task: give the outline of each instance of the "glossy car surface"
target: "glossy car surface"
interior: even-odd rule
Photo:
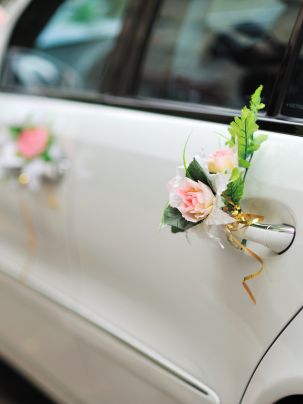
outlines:
[[[0,353],[21,369],[60,402],[107,403],[268,403],[296,394],[303,394],[302,308],[303,184],[301,176],[303,151],[302,128],[301,42],[303,29],[303,12],[299,1],[230,2],[229,8],[224,1],[117,1],[116,7],[90,9],[87,1],[55,1],[48,6],[36,0],[3,3],[8,17],[1,27],[1,61],[0,124],[4,127],[22,123],[29,119],[36,124],[50,125],[68,154],[70,168],[59,183],[45,184],[37,194],[3,181],[0,188]],[[296,240],[286,254],[278,256],[259,248],[266,261],[266,272],[252,283],[258,305],[252,305],[241,285],[242,277],[256,270],[257,262],[226,244],[224,250],[193,233],[188,241],[183,235],[172,236],[167,229],[159,230],[160,217],[167,198],[166,183],[180,162],[184,143],[191,133],[187,152],[190,157],[203,146],[209,153],[220,145],[228,123],[260,81],[264,83],[267,108],[259,123],[270,138],[256,157],[247,181],[245,206],[248,211],[263,214],[267,223],[289,223],[297,228]],[[31,252],[26,242],[29,231],[21,211],[26,201],[38,243],[25,277],[24,266]],[[50,193],[57,195],[58,207],[53,210],[46,201]]]

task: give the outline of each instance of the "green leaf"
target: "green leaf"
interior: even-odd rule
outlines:
[[[251,164],[250,163],[249,161],[245,160],[240,158],[239,161],[239,166],[243,168],[249,168]]]
[[[253,143],[252,147],[253,145],[253,151],[257,151],[259,149],[263,142],[265,142],[268,138],[268,136],[264,134],[261,134],[255,137],[254,138]]]
[[[171,232],[174,234],[182,232],[183,232],[185,231],[178,228],[179,227],[171,226]]]
[[[240,175],[240,171],[238,167],[235,167],[232,171],[231,176],[229,181],[232,182],[236,181],[236,179],[237,181]]]
[[[235,179],[235,176],[231,176],[232,180],[229,186],[228,186],[226,195],[235,203],[238,203],[243,195],[245,178],[248,170],[251,165],[251,162],[254,152],[258,150],[263,142],[266,140],[267,136],[261,135],[255,137],[255,133],[259,128],[258,124],[256,123],[258,111],[265,107],[261,100],[261,96],[263,87],[261,84],[251,96],[249,108],[245,106],[242,110],[240,117],[235,117],[233,121],[231,122],[228,130],[231,136],[227,144],[230,147],[238,147],[238,155],[239,167],[244,168],[245,172],[242,178]]]
[[[250,104],[250,108],[246,107],[246,106],[242,109],[240,117],[235,117],[231,123],[229,128],[229,132],[231,136],[230,140],[227,142],[228,146],[233,147],[237,144],[238,150],[238,158],[244,160],[248,160],[250,156],[259,146],[254,146],[254,134],[259,128],[256,122],[257,116],[258,111],[264,108],[264,105],[261,101],[261,95],[263,87],[261,84],[257,89],[251,97]],[[257,141],[257,145],[259,144]]]
[[[49,153],[51,147],[55,140],[53,135],[49,135],[48,143],[45,150],[44,151],[41,155],[42,159],[47,162],[49,162],[53,160]]]
[[[250,104],[250,108],[255,115],[257,114],[259,110],[261,110],[265,108],[265,104],[261,102],[261,96],[263,88],[263,85],[260,85],[255,91],[251,97]]]
[[[183,218],[181,212],[176,208],[174,208],[169,205],[164,209],[162,223],[172,227],[172,232],[176,233],[177,232],[183,232],[198,224],[198,223],[189,222]]]
[[[10,131],[11,135],[14,139],[17,139],[22,131],[23,129],[22,127],[18,127],[12,126],[14,127],[10,127]]]
[[[239,204],[241,199],[242,199],[244,192],[244,182],[242,176],[239,176],[237,180],[229,182],[226,190],[223,195],[224,200],[225,198],[225,203],[228,207],[230,205],[230,201],[231,201],[235,204]]]
[[[186,175],[189,178],[197,182],[200,181],[209,186],[214,193],[214,191],[210,180],[201,166],[197,161],[195,158],[194,158],[187,168]]]
[[[245,106],[242,111],[241,118],[238,122],[238,127],[239,131],[237,136],[238,144],[238,155],[239,159],[247,160],[248,156],[248,148],[252,138],[255,128],[254,114]]]
[[[47,147],[49,148],[54,142],[55,140],[54,136],[51,134],[49,134],[48,145]]]
[[[258,150],[263,142],[267,139],[267,135],[259,135],[255,137],[255,133],[259,128],[257,122],[256,124],[258,112],[265,107],[261,100],[263,87],[261,84],[251,96],[249,108],[245,106],[242,110],[240,117],[235,117],[229,127],[230,139],[225,143],[230,147],[238,147],[238,156],[239,166],[241,169],[233,170],[230,180],[226,190],[223,195],[225,199],[225,204],[230,207],[230,202],[238,205],[244,194],[245,181],[248,170],[251,165],[251,162],[254,152]]]
[[[44,161],[48,162],[52,161],[52,159],[49,154],[49,151],[47,150],[45,150],[41,156]]]

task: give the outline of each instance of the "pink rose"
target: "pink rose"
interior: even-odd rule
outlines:
[[[229,148],[223,148],[225,149],[220,149],[209,155],[208,160],[208,169],[210,173],[220,173],[224,172],[229,169],[231,170],[237,166],[237,158],[236,154],[233,149]]]
[[[31,159],[35,157],[44,152],[47,146],[49,138],[48,132],[43,128],[34,128],[30,129],[26,129],[21,132],[17,141],[17,150],[24,158]]]
[[[176,177],[169,182],[169,202],[170,206],[177,208],[186,220],[192,222],[197,222],[206,218],[211,212],[215,202],[215,197],[212,191],[208,186],[201,182],[196,182],[188,178]]]

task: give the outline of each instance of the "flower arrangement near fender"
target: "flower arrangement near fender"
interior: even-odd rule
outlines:
[[[169,183],[169,202],[164,211],[162,223],[171,226],[172,233],[184,232],[200,224],[204,226],[209,236],[213,226],[223,226],[228,239],[233,245],[247,252],[261,263],[261,267],[259,271],[244,278],[243,285],[253,302],[256,302],[253,294],[248,286],[247,281],[259,275],[263,269],[263,260],[245,245],[245,243],[236,237],[235,233],[246,227],[263,220],[263,216],[243,213],[240,206],[240,202],[244,195],[246,177],[254,154],[266,139],[266,135],[254,135],[259,128],[256,122],[258,111],[266,107],[261,101],[262,86],[260,86],[251,97],[250,105],[242,109],[240,117],[235,117],[229,128],[230,137],[226,143],[226,147],[216,151],[208,156],[199,153],[187,166],[185,155],[185,147],[183,153],[183,166],[178,168],[177,175]]]
[[[68,166],[68,162],[62,148],[49,129],[44,126],[24,125],[1,128],[0,133],[0,177],[15,182],[34,191],[40,191],[40,186],[43,180],[47,180],[48,185],[60,178],[64,173]],[[25,282],[32,268],[38,245],[38,237],[27,200],[27,195],[22,192],[17,194],[15,198],[19,198],[20,212],[20,216],[23,222],[26,233],[26,247],[27,253],[24,262],[24,266],[20,274],[20,279]],[[60,206],[52,187],[48,186],[42,191],[46,194],[49,207],[56,209]]]
[[[62,149],[58,144],[56,139],[46,127],[40,126],[14,126],[1,131],[0,140],[0,168],[2,177],[9,178],[16,178],[20,184],[28,186],[31,190],[37,190],[40,184],[43,179],[54,180],[61,176],[66,167],[66,161],[64,153]]]

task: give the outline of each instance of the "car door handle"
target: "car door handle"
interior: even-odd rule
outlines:
[[[256,223],[232,233],[240,239],[244,239],[248,241],[252,241],[260,244],[270,249],[274,252],[280,255],[287,251],[290,247],[295,239],[296,231],[295,227],[291,225],[287,224],[270,224]]]

